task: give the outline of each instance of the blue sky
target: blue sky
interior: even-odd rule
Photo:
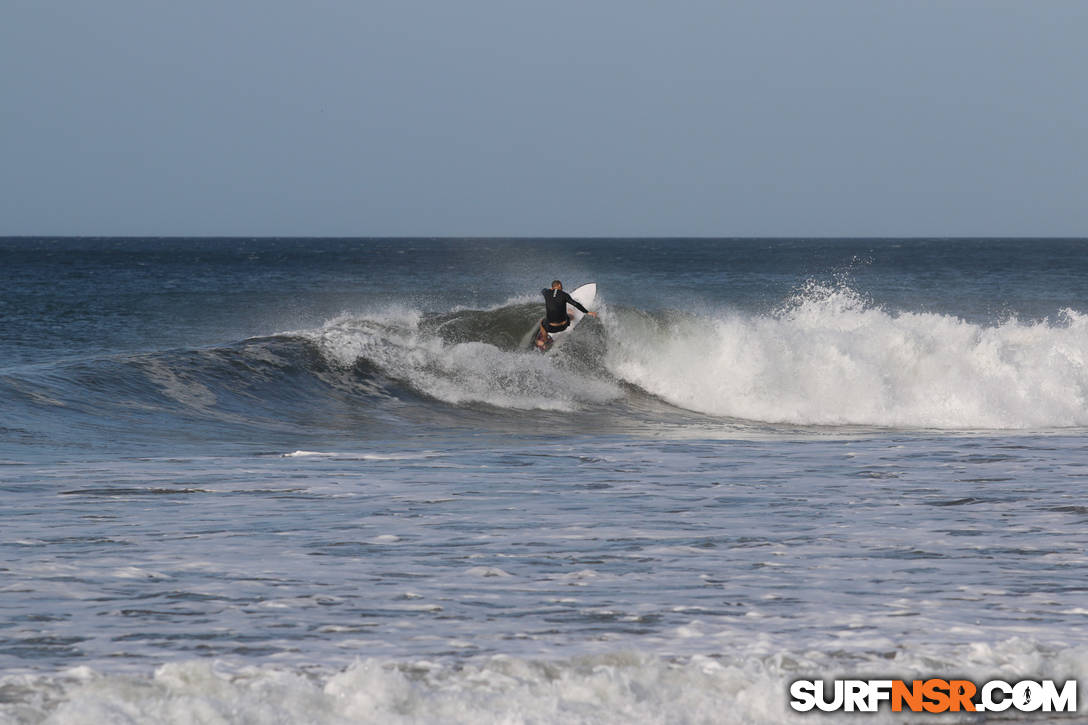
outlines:
[[[1088,236],[1088,3],[1077,0],[796,0],[647,2],[640,0],[474,0],[320,1],[5,0],[0,15],[0,235],[699,236]]]

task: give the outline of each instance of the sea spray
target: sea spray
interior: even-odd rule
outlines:
[[[619,378],[680,407],[712,415],[774,423],[956,429],[1035,429],[1088,425],[1088,319],[1069,309],[1057,320],[1022,321],[1015,318],[986,326],[946,314],[887,310],[866,302],[850,288],[814,287],[771,314],[756,314],[727,311],[709,315],[669,313],[655,318],[635,311],[621,312],[609,322],[608,369]]]
[[[363,362],[375,367],[388,377],[404,382],[416,390],[445,403],[456,405],[482,403],[499,408],[570,411],[586,405],[597,405],[620,397],[622,393],[617,385],[597,377],[580,375],[565,366],[563,357],[556,354],[545,356],[528,350],[504,349],[484,341],[446,342],[437,331],[421,329],[421,316],[401,313],[341,317],[316,330],[304,334],[318,345],[330,359],[348,367]],[[485,318],[493,313],[461,313],[461,317]]]

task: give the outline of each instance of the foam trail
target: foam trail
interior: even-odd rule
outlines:
[[[989,327],[952,316],[921,312],[892,312],[867,304],[851,290],[813,287],[776,314],[760,316],[731,313],[700,317],[673,316],[664,321],[633,313],[611,320],[607,364],[612,373],[673,404],[702,413],[775,423],[957,429],[1037,429],[1088,425],[1088,316],[1067,309],[1060,321],[1023,322],[1013,319]]]

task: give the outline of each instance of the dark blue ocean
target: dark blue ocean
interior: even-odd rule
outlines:
[[[789,711],[788,684],[799,677],[1065,679],[1088,678],[1088,240],[706,239],[42,239],[0,239],[0,723],[764,723],[830,721]],[[568,289],[597,282],[596,312],[545,356],[527,342],[543,311],[540,290],[558,277]],[[865,722],[911,722],[885,711]],[[948,714],[940,722],[984,722]]]

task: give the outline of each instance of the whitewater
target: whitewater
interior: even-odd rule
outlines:
[[[1088,241],[1071,240],[92,240],[0,239],[0,497],[0,723],[289,722],[340,723],[777,723],[812,719],[789,709],[788,683],[803,678],[1079,679],[1088,677],[1085,592],[1088,446]],[[543,310],[537,291],[558,276],[568,285],[597,281],[600,313],[545,356],[528,349],[527,339]],[[917,721],[883,710],[872,722]],[[965,713],[941,721],[980,722]]]
[[[607,359],[617,377],[680,407],[718,416],[776,423],[831,426],[860,425],[888,428],[1009,429],[1078,427],[1087,424],[1088,318],[1068,308],[1054,320],[1021,321],[1013,318],[986,325],[945,314],[889,311],[866,304],[854,290],[814,288],[776,315],[756,316],[737,314],[652,320],[641,314],[631,321],[621,317],[613,325],[615,344]]]
[[[991,324],[973,323],[948,314],[886,311],[867,302],[853,289],[808,285],[782,308],[761,316],[730,311],[693,313],[670,310],[654,316],[642,310],[604,305],[603,329],[583,334],[580,349],[545,358],[523,356],[525,344],[513,345],[516,336],[480,324],[488,317],[523,308],[524,304],[486,312],[464,311],[429,324],[417,311],[332,320],[318,330],[298,333],[318,345],[325,355],[346,367],[363,361],[450,405],[476,402],[506,409],[554,409],[571,411],[642,393],[683,411],[748,422],[810,426],[859,426],[961,430],[1070,428],[1088,426],[1088,318],[1072,309],[1062,309],[1053,321],[1007,319]],[[467,334],[443,335],[447,325],[465,324],[485,341],[457,342]],[[513,329],[531,328],[533,307]]]

